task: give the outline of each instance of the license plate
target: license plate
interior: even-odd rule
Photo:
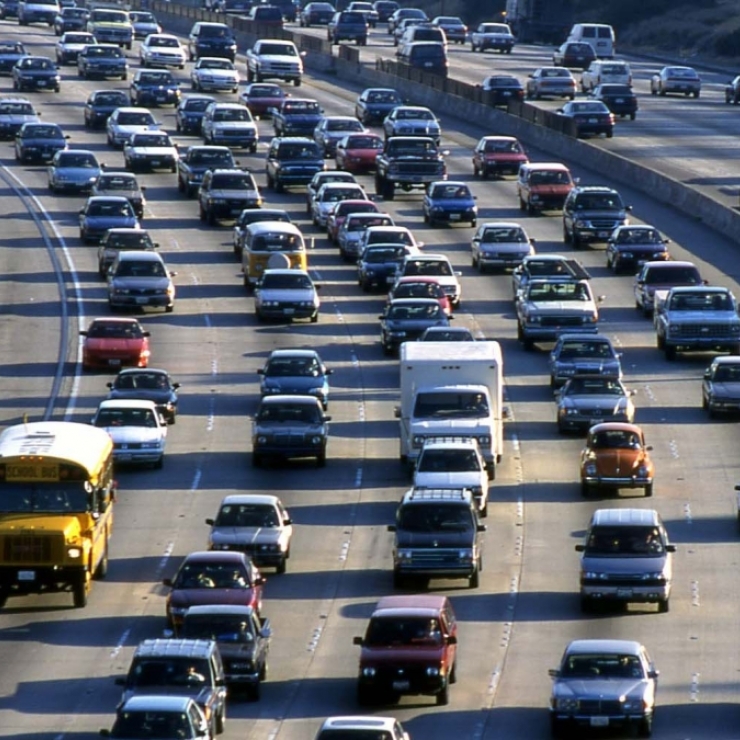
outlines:
[[[450,214],[449,216],[449,220],[453,221],[456,220],[460,220],[461,218],[461,214]]]
[[[588,123],[594,124],[597,123],[597,119],[593,117],[588,119]]]
[[[410,681],[393,681],[392,684],[392,689],[396,691],[408,691],[410,688]]]
[[[136,299],[136,303],[140,305],[144,305],[148,303],[148,298],[144,297],[137,297]]]
[[[595,717],[590,717],[590,725],[593,727],[607,727],[609,724],[609,717],[604,717],[599,716]]]
[[[633,593],[632,589],[617,589],[617,596],[621,598],[626,598],[630,597],[634,594]]]
[[[156,101],[158,102],[162,102],[166,101],[166,96],[164,95],[160,95],[156,96]]]
[[[109,359],[107,363],[111,366],[120,366],[121,364],[121,360],[119,359]]]
[[[512,95],[511,91],[504,91],[502,94],[503,97],[509,97]]]
[[[387,276],[386,278],[386,282],[389,284],[395,283],[396,278],[394,277],[396,276]]]
[[[621,104],[625,102],[623,98],[615,98],[614,102],[618,104]]]
[[[608,238],[610,234],[610,232],[606,231],[602,231],[598,232],[598,237],[603,238]]]
[[[421,177],[419,176],[417,176],[413,178],[413,181],[416,183],[421,183],[422,181]]]
[[[151,160],[151,165],[155,167],[157,166],[161,166],[161,160]]]
[[[35,571],[31,570],[21,570],[23,571],[18,571],[17,576],[17,581],[33,581],[36,579],[36,575]]]
[[[295,313],[295,309],[291,308],[288,308],[284,309],[284,314],[287,315],[292,315]]]
[[[431,62],[425,62],[424,65],[425,67],[429,68],[433,66],[433,63]]]

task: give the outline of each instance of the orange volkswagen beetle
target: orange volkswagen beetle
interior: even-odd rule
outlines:
[[[649,454],[653,447],[646,446],[643,432],[639,426],[633,424],[617,422],[608,422],[595,425],[589,429],[586,444],[581,453],[580,463],[581,491],[584,498],[591,491],[598,491],[605,488],[617,489],[624,488],[642,488],[646,497],[652,496],[653,490],[654,466]]]

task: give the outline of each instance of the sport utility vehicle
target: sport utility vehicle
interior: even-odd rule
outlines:
[[[446,77],[448,73],[448,61],[445,43],[433,41],[416,41],[402,44],[396,56],[399,62],[406,64],[410,67],[441,76]]]
[[[327,40],[332,44],[337,44],[343,40],[355,41],[357,45],[365,46],[367,44],[368,24],[365,17],[362,13],[355,11],[342,11],[336,13],[327,26]]]
[[[563,242],[570,243],[577,249],[582,245],[594,241],[606,242],[617,227],[627,225],[629,221],[627,214],[633,207],[625,206],[619,193],[612,188],[597,186],[579,187],[572,189],[566,198],[563,208]]]
[[[256,124],[251,113],[247,107],[239,103],[214,102],[206,108],[201,123],[201,134],[205,143],[212,145],[220,145],[235,148],[239,147],[247,149],[254,154],[257,150],[257,146],[259,137]]]
[[[430,438],[425,441],[416,464],[414,475],[414,488],[445,488],[466,489],[470,491],[473,497],[475,507],[482,518],[488,515],[488,475],[485,461],[480,451],[477,441],[473,438],[451,438]]]
[[[406,27],[403,33],[398,41],[397,45],[402,47],[406,44],[413,42],[426,41],[437,42],[447,46],[447,38],[445,32],[442,28],[434,26],[430,24],[418,24]]]
[[[599,509],[594,512],[583,544],[575,545],[576,552],[582,552],[580,586],[582,611],[587,612],[597,603],[609,602],[623,604],[632,602],[657,603],[660,612],[668,612],[672,581],[672,555],[676,548],[670,544],[663,522],[655,510],[629,509]]]
[[[200,219],[212,225],[223,219],[236,219],[245,208],[261,207],[262,203],[260,192],[253,176],[250,172],[237,169],[217,169],[207,171],[204,175],[198,193]]]
[[[225,23],[196,22],[191,29],[188,39],[189,60],[194,61],[202,56],[213,57],[224,57],[229,59],[233,62],[236,58],[237,46],[231,29]]]
[[[456,682],[457,621],[448,597],[436,595],[385,596],[377,604],[368,624],[364,637],[355,637],[353,643],[361,647],[357,693],[358,703],[363,704],[381,700],[391,703],[396,701],[400,695],[435,695],[437,705],[447,705],[449,701],[449,685]]]
[[[630,86],[632,85],[632,78],[631,69],[628,62],[624,61],[619,61],[598,59],[591,62],[587,69],[582,74],[580,86],[583,92],[588,92],[593,90],[599,85],[603,83],[612,83]]]
[[[311,139],[304,137],[276,137],[271,140],[266,162],[266,178],[268,187],[273,189],[278,193],[283,191],[285,187],[300,184],[309,184],[316,173],[325,169],[325,160],[321,148]]]
[[[472,493],[469,489],[455,488],[423,488],[415,487],[405,494],[396,513],[396,523],[388,526],[388,530],[395,533],[393,552],[393,579],[395,588],[403,587],[408,581],[417,580],[427,583],[430,578],[460,578],[467,579],[471,588],[479,587],[479,573],[482,568],[482,533],[486,528],[478,519]]]
[[[216,642],[212,640],[170,639],[148,639],[140,643],[134,654],[127,676],[116,680],[116,684],[124,687],[120,705],[122,705],[134,696],[141,695],[149,696],[175,693],[193,698],[211,721],[211,736],[223,732],[226,709],[226,692],[224,670]]]
[[[633,289],[635,300],[635,307],[643,312],[644,316],[650,316],[653,312],[656,292],[665,296],[672,287],[685,286],[698,286],[704,283],[697,267],[692,262],[667,260],[669,261],[647,261],[636,274]]]

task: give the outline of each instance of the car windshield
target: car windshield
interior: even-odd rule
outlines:
[[[481,471],[480,459],[473,450],[438,449],[440,450],[427,450],[423,451],[418,463],[417,471],[429,473],[464,472]]]
[[[27,138],[63,139],[64,139],[64,133],[57,127],[52,125],[50,126],[39,125],[29,126],[26,124],[22,130],[22,137]]]
[[[488,416],[489,410],[487,400],[482,394],[472,391],[468,392],[420,392],[417,396],[413,414],[414,418],[444,418],[451,417],[480,418]]]
[[[531,172],[529,180],[531,184],[570,184],[571,180],[569,175],[567,172],[556,170],[535,170]]]
[[[391,218],[387,216],[369,216],[367,217],[359,216],[357,217],[348,217],[345,224],[344,230],[348,232],[363,232],[372,226],[387,225],[391,225]],[[355,212],[353,208],[353,213]]]
[[[636,432],[620,429],[610,429],[596,432],[592,438],[589,446],[594,449],[641,449],[641,444],[640,437]]]
[[[121,373],[117,377],[114,386],[117,390],[168,390],[170,386],[167,376],[163,373],[143,371]]]
[[[51,60],[43,58],[29,58],[21,61],[21,67],[25,69],[38,70],[46,70],[57,69]]]
[[[141,249],[145,250],[154,248],[151,238],[148,233],[131,231],[132,232],[115,232],[111,233],[105,238],[104,243],[106,249],[134,250]]]
[[[363,130],[363,126],[359,120],[355,119],[329,119],[326,123],[326,130],[329,131],[339,132],[344,131],[359,131]]]
[[[442,635],[438,620],[433,618],[410,616],[394,616],[388,618],[376,617],[371,620],[365,638],[365,644],[369,647],[391,646],[438,645],[442,644]]]
[[[138,183],[134,176],[128,176],[124,175],[118,176],[108,176],[102,175],[95,186],[100,190],[134,190],[138,189]]]
[[[118,738],[127,738],[133,740],[147,739],[156,740],[169,740],[180,737],[185,738],[192,737],[192,730],[186,713],[179,712],[158,711],[125,711],[119,712],[111,732],[111,737]]]
[[[486,82],[486,86],[490,88],[498,87],[513,88],[517,88],[521,87],[520,81],[513,77],[489,77]]]
[[[354,202],[341,202],[335,206],[333,213],[335,218],[346,215],[349,213],[377,213],[377,206],[371,201],[367,201],[360,203]],[[392,225],[392,219],[389,217],[384,217],[384,220],[368,225]]]
[[[57,513],[62,512],[69,513],[90,511],[91,498],[80,483],[45,483],[41,484],[21,483],[10,484],[6,483],[3,488],[3,494],[0,503],[0,513]]]
[[[439,298],[444,296],[444,292],[439,284],[424,282],[422,283],[403,283],[397,286],[393,291],[393,298]]]
[[[213,102],[211,99],[200,99],[197,98],[193,99],[189,99],[185,100],[183,107],[185,111],[192,112],[201,113],[205,111],[208,106]]]
[[[123,53],[119,48],[102,46],[90,46],[87,50],[86,54],[90,57],[119,58],[123,58]]]
[[[259,412],[257,417],[260,422],[267,422],[311,424],[314,425],[321,423],[321,414],[318,405],[310,404],[286,404],[275,403],[263,405]]]
[[[174,80],[171,74],[167,72],[144,72],[139,75],[138,80],[139,84],[150,85],[167,85],[174,84]]]
[[[413,156],[436,155],[438,150],[436,146],[432,141],[421,138],[416,140],[409,138],[398,140],[391,139],[390,152],[396,156]]]
[[[733,309],[732,301],[728,293],[710,292],[693,292],[691,293],[676,294],[672,296],[670,301],[669,310],[676,311],[729,311]]]
[[[97,339],[139,339],[143,338],[143,331],[138,323],[130,322],[119,322],[108,321],[104,322],[94,322],[89,328],[87,332],[87,337]]]
[[[529,300],[534,301],[590,301],[591,297],[586,284],[577,282],[554,282],[550,283],[533,283],[530,288],[529,296]]]
[[[231,61],[224,59],[209,58],[207,59],[202,59],[198,65],[198,69],[213,69],[234,70],[235,68]]]
[[[114,277],[155,278],[167,277],[167,272],[164,266],[160,261],[156,260],[137,261],[133,260],[126,260],[119,263],[115,271]]]
[[[279,517],[274,506],[269,504],[227,504],[222,506],[215,521],[215,526],[242,527],[263,527],[274,528],[280,525]]]
[[[572,76],[568,70],[561,68],[554,68],[550,69],[540,69],[540,76],[543,78],[569,78]]]
[[[0,55],[21,54],[25,53],[25,50],[21,43],[5,42],[0,42]]]
[[[151,658],[136,658],[127,678],[127,683],[130,688],[141,688],[171,686],[184,686],[201,685],[206,683],[206,678],[210,673],[207,659],[197,658],[181,658],[153,657]],[[177,734],[170,737],[178,737]]]
[[[470,200],[472,196],[468,187],[464,185],[454,184],[436,185],[430,194],[431,199],[465,199]]]
[[[582,103],[572,103],[569,108],[571,112],[581,114],[595,114],[609,112],[604,106],[603,103],[597,102],[584,102]]]
[[[623,387],[619,381],[612,379],[600,377],[575,377],[570,380],[565,387],[562,393],[564,396],[587,395],[603,395],[624,397],[626,393]]]
[[[207,615],[187,615],[183,625],[183,637],[189,639],[214,640],[220,643],[253,643],[256,638],[251,620],[247,620],[239,615],[227,615],[209,614]]]
[[[284,144],[279,147],[278,158],[284,159],[321,159],[322,155],[318,145],[304,144]]]
[[[368,93],[366,98],[367,102],[374,103],[399,104],[402,102],[400,95],[394,91],[373,91]]]
[[[187,158],[189,163],[201,165],[209,165],[212,169],[224,166],[233,166],[233,155],[228,151],[197,150],[190,153]]]
[[[129,21],[126,11],[118,11],[94,10],[91,15],[91,21],[94,23],[128,23]]]
[[[82,154],[66,152],[59,155],[56,161],[56,166],[62,168],[67,167],[74,168],[97,169],[99,166],[93,154]]]
[[[629,228],[625,229],[620,229],[617,236],[616,243],[621,244],[659,244],[663,242],[660,235],[655,229],[645,228]]]
[[[528,260],[524,266],[528,275],[535,277],[543,277],[563,275],[570,276],[570,272],[566,270],[565,262],[553,260]]]
[[[179,43],[176,38],[166,37],[157,36],[149,39],[149,46],[166,47],[171,48],[175,48],[179,47]]]
[[[129,14],[130,20],[137,23],[156,23],[156,19],[151,13],[138,11],[134,11]]]
[[[714,372],[711,378],[714,382],[721,382],[719,383],[730,382],[735,383],[740,382],[740,365],[720,364],[715,367]]]
[[[634,655],[606,654],[575,654],[566,657],[560,671],[561,677],[568,678],[591,679],[595,680],[615,678],[645,678],[645,673],[639,658]]]
[[[665,75],[668,77],[678,78],[695,79],[699,76],[698,75],[695,70],[690,68],[675,67],[665,69]]]
[[[254,236],[249,242],[248,249],[253,252],[286,252],[303,251],[304,246],[302,240],[297,234],[282,232],[265,232]],[[271,275],[264,278],[262,287],[273,288],[296,288],[307,289],[312,287],[308,277],[300,275],[293,276],[287,275]]]
[[[348,138],[344,145],[346,149],[383,149],[383,142],[380,137],[367,135],[369,136],[358,136],[348,137]]]
[[[364,194],[361,187],[359,185],[352,187],[330,187],[324,188],[319,199],[322,202],[326,202],[333,203],[349,199],[356,199],[360,197]]]
[[[232,563],[214,563],[190,562],[183,565],[173,585],[177,589],[247,589],[251,587],[249,583],[248,574],[240,565]]]
[[[297,52],[295,48],[292,44],[262,44],[260,47],[260,53],[264,55],[274,55],[293,56],[297,56]]]
[[[430,260],[412,260],[407,262],[404,271],[404,275],[419,275],[442,276],[452,276],[453,272],[450,263],[446,261],[428,259]]]
[[[702,282],[696,267],[676,266],[665,265],[658,268],[649,268],[644,275],[643,279],[646,284],[687,285],[697,285]]]
[[[123,126],[131,126],[135,125],[142,126],[146,125],[150,126],[155,124],[153,116],[147,112],[126,111],[119,114],[116,121],[117,124]]]
[[[94,43],[94,38],[91,34],[83,33],[76,34],[74,33],[66,33],[63,40],[65,44],[89,44]]]
[[[251,121],[252,119],[248,109],[240,106],[241,107],[215,109],[213,113],[213,121],[227,121],[231,122],[236,121]]]
[[[623,96],[630,97],[634,96],[634,93],[628,85],[605,84],[600,86],[601,95],[606,96]]]
[[[88,207],[86,211],[86,216],[91,217],[132,217],[132,211],[128,202],[117,203],[97,202],[93,202]]]
[[[95,418],[95,426],[100,427],[142,427],[153,428],[157,427],[157,423],[154,412],[150,409],[146,408],[104,408],[99,410]]]
[[[283,96],[282,89],[275,85],[253,85],[248,92],[249,97],[258,98],[282,98]]]
[[[495,227],[486,229],[481,236],[481,243],[527,243],[528,240],[524,232],[521,228],[511,227]]]
[[[212,189],[237,190],[249,191],[256,189],[252,176],[247,173],[231,173],[227,174],[217,174],[213,176],[211,183]]]
[[[200,25],[199,36],[203,38],[222,38],[231,40],[231,31],[228,27],[219,25]]]
[[[462,342],[475,341],[475,339],[469,330],[465,329],[450,329],[434,327],[431,329],[426,330],[420,341],[429,341]],[[444,295],[443,290],[440,295]]]
[[[623,210],[624,206],[619,196],[613,193],[607,194],[598,194],[591,193],[587,194],[582,194],[576,199],[575,210]],[[595,105],[593,104],[576,104],[579,105]]]
[[[135,147],[171,147],[172,145],[167,135],[163,134],[135,134],[130,141],[131,145]]]
[[[32,104],[28,103],[12,102],[14,103],[0,103],[0,116],[31,115],[36,115]]]
[[[605,341],[601,341],[585,339],[581,340],[568,340],[562,343],[558,356],[559,360],[581,358],[610,358],[614,356],[614,352],[610,344]]]
[[[129,102],[128,98],[125,94],[117,92],[106,92],[95,95],[93,102],[96,106],[101,106],[119,107],[125,105]]]
[[[420,109],[399,109],[396,114],[396,118],[399,120],[406,120],[410,119],[417,120],[434,120],[434,116],[431,111]]]
[[[522,153],[522,148],[518,141],[512,141],[504,139],[490,139],[485,142],[484,151],[487,153]]]
[[[390,248],[366,249],[362,255],[362,262],[369,264],[379,264],[391,262],[399,262],[405,257],[405,250],[401,248]]]
[[[278,357],[270,360],[266,366],[264,374],[268,377],[318,377],[322,374],[321,367],[317,360],[313,357]]]
[[[665,546],[660,531],[657,527],[640,525],[630,526],[609,526],[605,525],[592,528],[587,538],[584,554],[588,556],[605,557],[619,556],[646,557],[657,557],[665,554]]]

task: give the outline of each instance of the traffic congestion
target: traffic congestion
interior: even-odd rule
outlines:
[[[578,162],[562,162],[522,141],[403,98],[391,85],[343,87],[305,70],[293,42],[263,40],[244,50],[224,23],[198,20],[185,39],[160,18],[110,7],[79,23],[79,14],[63,11],[0,21],[0,49],[17,54],[0,87],[0,128],[8,143],[0,171],[8,226],[6,315],[7,431],[0,437],[3,559],[0,575],[4,659],[0,735],[17,738],[382,738],[617,736],[732,738],[736,649],[726,636],[735,594],[732,572],[739,509],[733,492],[740,335],[731,243],[697,222]],[[525,97],[539,98],[552,51],[499,39],[500,28],[480,28],[448,55],[526,57]],[[355,39],[337,12],[320,31],[330,42],[384,48],[439,42],[390,37],[372,7],[356,7],[364,32]],[[624,139],[632,121],[609,112],[607,138]],[[646,94],[664,98],[663,74],[655,74]],[[89,551],[82,578],[66,562]],[[296,25],[323,24],[299,10]],[[270,67],[272,55],[292,57],[285,67]],[[567,89],[577,106],[589,93]],[[63,556],[47,544],[61,536]]]

